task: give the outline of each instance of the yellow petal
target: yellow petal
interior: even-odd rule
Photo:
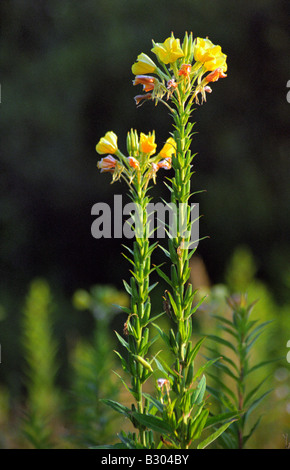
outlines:
[[[156,54],[160,61],[166,64],[172,63],[176,61],[180,57],[184,56],[183,50],[181,48],[179,39],[175,39],[173,35],[172,36],[168,38],[163,42],[165,43],[154,43],[154,48],[153,46],[152,51]]]
[[[170,158],[176,151],[176,144],[175,140],[171,137],[169,138],[168,138],[165,144],[161,150],[160,153],[161,158],[163,159]]]
[[[146,135],[143,133],[141,133],[140,136],[139,148],[141,152],[149,155],[150,156],[155,153],[157,145],[155,143],[155,136],[154,132],[153,134]]]
[[[143,53],[141,53],[137,58],[137,62],[133,63],[132,70],[133,74],[137,75],[141,75],[149,73],[149,74],[155,72],[157,67],[156,66],[154,62],[150,59],[150,57]]]
[[[115,133],[111,131],[110,131],[106,133],[104,137],[102,137],[96,146],[96,151],[100,154],[108,154],[106,153],[114,154],[118,150],[117,141],[117,137]]]

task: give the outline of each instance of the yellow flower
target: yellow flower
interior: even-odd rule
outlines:
[[[185,55],[184,54],[181,48],[179,39],[175,39],[173,35],[172,36],[166,39],[164,43],[154,43],[154,41],[153,40],[154,47],[152,48],[152,52],[156,54],[160,61],[166,64],[172,63],[176,61],[176,60],[181,57]]]
[[[222,72],[226,72],[227,68],[226,60],[227,56],[222,52],[221,47],[217,45],[217,46],[212,43],[209,39],[196,38],[194,45],[194,58],[196,62],[202,63],[207,71],[213,71],[218,68],[221,68]]]
[[[96,151],[100,154],[105,154],[107,153],[114,154],[116,153],[118,149],[117,142],[117,137],[115,133],[111,131],[108,131],[104,137],[102,137],[96,146]]]
[[[160,155],[162,159],[166,159],[171,158],[172,154],[174,154],[176,151],[176,144],[175,140],[171,137],[169,138],[168,138],[165,144],[161,150],[160,153]]]
[[[141,75],[149,73],[154,73],[156,70],[156,65],[150,58],[150,57],[143,53],[141,53],[137,58],[137,62],[134,63],[132,67],[132,71],[134,75]]]
[[[139,150],[143,153],[147,154],[150,156],[155,153],[157,145],[155,143],[155,136],[154,131],[152,134],[146,135],[143,133],[140,134],[139,146]]]

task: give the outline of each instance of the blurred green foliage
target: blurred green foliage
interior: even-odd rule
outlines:
[[[225,338],[219,321],[214,319],[215,315],[222,317],[225,322],[232,322],[232,311],[227,302],[227,298],[238,298],[245,296],[249,305],[254,304],[251,321],[255,321],[259,324],[267,324],[266,328],[249,349],[249,355],[247,359],[251,367],[259,363],[265,363],[263,367],[258,368],[255,372],[245,378],[246,392],[248,392],[267,379],[259,391],[261,395],[271,389],[271,394],[260,404],[254,412],[250,423],[253,427],[257,420],[261,418],[261,423],[250,438],[246,448],[257,448],[284,448],[284,436],[289,435],[290,431],[289,422],[289,403],[290,381],[289,367],[286,358],[287,351],[286,346],[289,335],[290,301],[281,305],[276,301],[267,284],[256,277],[257,271],[257,265],[252,252],[247,246],[237,246],[229,261],[225,271],[224,284],[208,285],[200,286],[199,296],[207,295],[207,299],[199,311],[199,320],[203,332],[207,335],[213,334],[223,339]],[[226,347],[220,354],[225,356],[229,355],[229,351]],[[229,358],[234,360],[238,356],[239,350]],[[235,384],[230,382],[230,389],[234,392]],[[230,335],[226,339],[234,343]],[[247,426],[248,433],[252,426]],[[221,380],[226,383],[225,376]],[[211,385],[216,387],[214,380]]]
[[[112,286],[105,286],[95,285],[89,291],[78,289],[73,296],[73,303],[78,310],[87,310],[92,313],[95,319],[95,325],[92,340],[79,339],[71,354],[70,360],[72,372],[72,392],[71,423],[72,427],[71,436],[72,443],[77,446],[86,448],[111,442],[116,439],[116,422],[117,416],[100,401],[108,397],[115,400],[119,398],[120,381],[113,375],[113,371],[116,366],[114,362],[115,356],[113,352],[114,346],[110,329],[112,318],[121,311],[119,306],[128,306],[129,299],[126,293],[119,291]]]

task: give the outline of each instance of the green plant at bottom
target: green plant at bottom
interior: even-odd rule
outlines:
[[[263,387],[268,377],[265,376],[249,389],[249,381],[252,385],[252,375],[257,373],[259,369],[273,361],[269,360],[252,363],[256,342],[270,321],[261,322],[250,319],[254,304],[248,304],[244,296],[233,296],[227,300],[232,313],[230,318],[213,314],[216,319],[223,334],[219,336],[215,335],[208,335],[209,339],[213,340],[214,346],[207,347],[215,357],[219,354],[223,355],[221,361],[215,363],[216,372],[209,374],[213,380],[213,385],[207,387],[208,391],[217,399],[221,409],[221,413],[236,412],[240,414],[241,418],[230,426],[224,434],[220,437],[219,442],[225,448],[243,449],[259,425],[261,419],[261,415],[249,426],[250,419],[254,410],[258,407],[264,398],[272,391],[270,390],[263,391]],[[219,348],[223,348],[222,353]]]
[[[72,377],[72,386],[71,415],[73,432],[72,439],[73,444],[79,447],[86,448],[99,444],[106,444],[113,439],[116,425],[116,414],[108,407],[104,407],[101,399],[110,396],[112,400],[117,400],[119,396],[119,385],[108,371],[115,365],[111,353],[113,346],[110,328],[112,319],[120,312],[120,308],[111,304],[118,304],[124,307],[128,306],[128,297],[126,293],[108,285],[93,285],[89,291],[80,288],[74,293],[73,300],[74,307],[81,311],[88,311],[93,315],[95,322],[91,340],[78,339],[71,355]]]
[[[58,368],[57,361],[57,346],[54,337],[52,315],[53,300],[50,288],[47,282],[41,279],[35,279],[30,286],[23,312],[22,325],[23,330],[22,337],[26,376],[25,383],[27,390],[27,396],[25,416],[22,425],[22,431],[32,446],[36,448],[50,448],[54,446],[54,426],[59,416],[61,401],[61,396],[55,384],[56,376]]]

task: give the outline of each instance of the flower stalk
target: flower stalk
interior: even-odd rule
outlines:
[[[131,277],[129,283],[124,280],[124,286],[130,297],[130,308],[122,307],[128,316],[124,325],[123,336],[116,332],[118,338],[127,351],[127,358],[117,352],[117,354],[121,360],[122,368],[130,377],[130,388],[122,380],[128,390],[135,400],[130,409],[123,406],[122,410],[131,421],[138,432],[129,434],[126,438],[131,440],[134,447],[146,448],[150,445],[151,433],[136,419],[136,415],[146,415],[148,410],[148,404],[143,396],[143,386],[153,372],[152,361],[147,357],[149,349],[155,339],[150,339],[149,325],[152,320],[151,315],[151,307],[150,292],[156,284],[150,285],[150,275],[154,269],[151,264],[151,255],[157,243],[150,244],[149,240],[151,232],[148,213],[149,195],[149,182],[156,179],[156,173],[162,166],[163,157],[169,159],[172,154],[173,139],[166,143],[159,153],[156,155],[155,132],[147,134],[141,133],[139,137],[136,131],[132,130],[127,135],[127,157],[118,149],[116,135],[111,132],[106,134],[107,138],[102,138],[96,148],[100,154],[108,150],[113,151],[116,157],[114,166],[108,166],[104,157],[98,164],[99,169],[112,172],[113,182],[120,178],[124,179],[128,185],[128,195],[134,205],[129,223],[134,233],[133,249],[125,246],[130,256],[123,254],[133,267],[131,271]],[[116,404],[107,399],[108,404],[116,408]],[[115,148],[112,148],[111,142],[115,142]],[[119,436],[124,440],[125,436]]]
[[[193,104],[198,102],[198,94],[202,95],[202,102],[206,101],[206,92],[212,91],[207,83],[226,77],[226,56],[222,52],[220,46],[215,46],[210,40],[198,38],[194,41],[192,35],[186,34],[182,43],[172,35],[163,44],[153,42],[153,51],[162,69],[162,74],[158,73],[159,67],[154,67],[160,81],[154,81],[150,76],[150,82],[154,87],[150,86],[150,99],[166,104],[164,98],[171,101],[169,107],[174,129],[172,136],[176,144],[176,151],[172,158],[172,166],[174,174],[170,181],[171,202],[175,205],[177,212],[176,222],[177,226],[177,233],[175,237],[169,237],[168,250],[164,250],[171,263],[169,278],[159,267],[157,272],[168,283],[167,298],[167,309],[175,326],[169,330],[169,334],[159,331],[170,350],[173,358],[173,364],[169,367],[158,357],[157,364],[161,370],[166,372],[166,383],[170,383],[170,390],[166,387],[166,394],[162,397],[163,409],[162,417],[173,429],[162,441],[166,448],[188,449],[194,440],[199,438],[203,429],[208,424],[209,412],[205,396],[206,382],[204,371],[215,361],[209,361],[196,372],[194,370],[194,361],[203,341],[193,345],[191,340],[192,332],[192,317],[199,305],[193,306],[195,293],[190,282],[190,270],[189,261],[195,249],[191,245],[191,191],[192,161],[194,157],[190,150],[193,124],[190,120]],[[230,424],[226,423],[213,433],[212,440]],[[201,447],[208,445],[209,439],[200,444]],[[136,76],[134,85],[141,83]],[[137,69],[133,65],[132,72]],[[145,83],[144,76],[141,81]]]

